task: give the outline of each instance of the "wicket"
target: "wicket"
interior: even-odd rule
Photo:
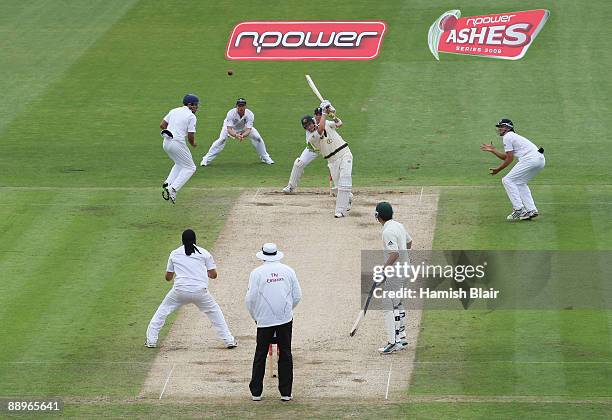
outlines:
[[[279,353],[279,349],[278,344],[271,344],[269,345],[268,356],[268,371],[271,378],[276,378],[277,376],[275,369],[275,367],[278,362]],[[274,346],[276,346],[276,359],[274,356]]]

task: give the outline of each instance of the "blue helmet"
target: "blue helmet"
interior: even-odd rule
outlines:
[[[192,94],[188,94],[183,97],[183,105],[194,104],[198,105],[199,103],[199,99],[196,95]]]

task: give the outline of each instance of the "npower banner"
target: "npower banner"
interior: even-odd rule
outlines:
[[[534,40],[548,19],[550,12],[544,9],[465,17],[461,18],[461,12],[457,10],[451,10],[444,13],[431,25],[428,35],[428,41],[430,50],[436,59],[439,60],[439,53],[448,53],[481,56],[511,60],[517,60],[523,57]]]
[[[257,21],[241,22],[234,27],[230,35],[226,50],[226,58],[230,60],[371,60],[378,56],[387,24],[383,21],[374,21]]]

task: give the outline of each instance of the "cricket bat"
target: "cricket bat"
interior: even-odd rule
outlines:
[[[306,74],[308,75],[305,75],[307,82],[313,92],[320,101],[321,102],[325,101],[324,100],[323,96],[320,93],[310,75]]]
[[[316,86],[310,75],[306,74],[308,75],[305,75],[307,82],[309,86],[317,98],[322,102],[325,101],[323,97]],[[329,114],[332,116],[335,114]]]
[[[380,283],[374,282],[373,282],[372,286],[368,294],[368,296],[365,303],[363,308],[359,313],[357,318],[349,334],[351,338],[352,337],[356,334],[358,328],[363,318],[364,318],[370,303],[374,290],[379,284]]]

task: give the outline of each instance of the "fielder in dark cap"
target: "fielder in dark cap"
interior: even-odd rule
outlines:
[[[383,226],[382,234],[383,246],[385,261],[384,266],[392,266],[397,263],[409,262],[407,250],[412,249],[412,238],[401,223],[393,220],[393,209],[390,203],[386,202],[381,202],[376,205],[375,216],[376,220]],[[408,346],[406,331],[406,313],[401,299],[394,299],[386,298],[383,303],[385,310],[383,311],[388,343],[383,347],[378,349],[381,354],[388,354],[402,350]],[[403,286],[404,279],[388,277],[383,286],[385,290],[400,290]]]
[[[526,138],[516,133],[514,123],[509,119],[503,118],[496,125],[496,129],[503,142],[503,151],[497,150],[492,144],[481,144],[481,150],[492,153],[503,162],[497,167],[489,169],[491,175],[495,175],[511,164],[516,156],[518,163],[501,179],[513,208],[512,212],[506,217],[509,221],[533,219],[539,215],[538,211],[527,183],[545,167],[544,149],[537,146]]]
[[[256,150],[262,162],[270,165],[275,163],[267,152],[265,143],[262,137],[254,126],[254,113],[250,110],[246,108],[247,102],[245,98],[241,97],[236,100],[236,106],[228,111],[225,119],[218,139],[214,141],[209,150],[203,157],[201,162],[201,166],[208,166],[224,148],[228,138],[233,138],[241,142],[246,138],[250,139],[252,145]]]

